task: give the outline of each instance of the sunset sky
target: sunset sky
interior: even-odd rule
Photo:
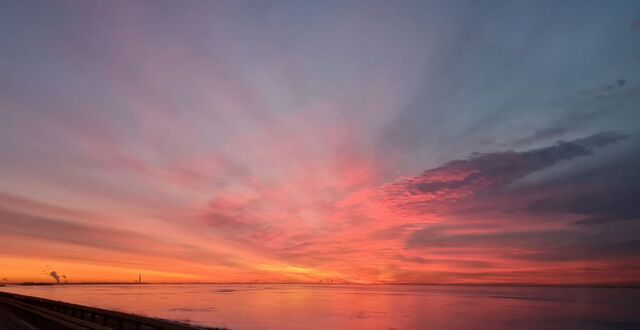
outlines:
[[[0,11],[0,277],[12,281],[52,281],[47,270],[65,274],[69,281],[135,281],[140,273],[147,282],[255,282],[448,283],[512,283],[567,284],[639,282],[640,273],[640,1],[252,1],[1,1]]]

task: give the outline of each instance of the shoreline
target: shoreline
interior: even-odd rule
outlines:
[[[7,325],[7,329],[47,329],[51,328],[75,330],[88,329],[94,330],[109,329],[140,329],[193,330],[226,330],[226,328],[212,327],[190,324],[174,320],[157,318],[76,304],[37,297],[0,291],[0,327],[6,322],[12,323]]]

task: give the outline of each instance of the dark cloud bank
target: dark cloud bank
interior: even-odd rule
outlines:
[[[455,254],[462,250],[476,250],[495,257],[541,262],[592,261],[631,263],[640,256],[640,187],[640,138],[635,134],[625,134],[614,132],[604,132],[583,138],[554,144],[546,147],[521,152],[511,151],[471,155],[469,159],[452,161],[438,168],[426,171],[422,175],[406,182],[405,190],[411,194],[454,194],[465,191],[464,198],[451,203],[449,214],[445,213],[441,222],[417,231],[407,238],[406,249]],[[560,163],[572,166],[560,176],[526,185],[513,185],[529,175],[542,173]],[[465,213],[465,217],[447,221],[447,216],[454,215],[469,204],[480,205],[478,212]],[[486,213],[495,215],[495,221],[490,224],[482,222]],[[479,232],[461,232],[461,228],[477,228]],[[507,212],[504,207],[512,201],[517,201]],[[614,148],[619,151],[613,154],[604,152]],[[602,150],[602,156],[595,160]],[[580,167],[586,163],[593,165]]]

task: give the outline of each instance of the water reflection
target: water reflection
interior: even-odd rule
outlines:
[[[344,329],[488,329],[507,328],[530,329],[640,329],[640,289],[497,287],[446,286],[379,286],[337,285],[333,286],[313,285],[80,285],[74,286],[23,287],[10,285],[2,290],[93,306],[129,312],[150,316],[234,329],[294,329],[317,328]]]

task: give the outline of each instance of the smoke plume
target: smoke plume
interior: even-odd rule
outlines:
[[[49,277],[50,276],[55,279],[57,284],[60,284],[60,277],[57,273],[56,271],[52,271],[49,273]]]

